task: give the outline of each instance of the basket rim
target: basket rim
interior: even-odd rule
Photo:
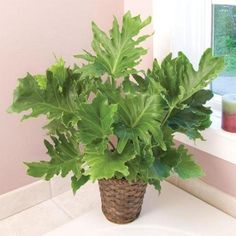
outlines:
[[[114,177],[108,179],[102,178],[104,179],[98,179],[98,182],[118,182],[131,183],[129,184],[136,183],[141,183],[145,185],[146,185],[148,184],[141,180],[132,180],[130,181],[124,178],[119,179]]]

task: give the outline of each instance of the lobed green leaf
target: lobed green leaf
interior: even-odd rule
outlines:
[[[82,156],[80,155],[78,150],[72,139],[73,138],[68,138],[64,135],[58,133],[58,137],[54,136],[50,136],[53,141],[54,145],[46,140],[44,142],[48,152],[47,152],[51,159],[50,161],[44,161],[28,163],[24,163],[27,165],[28,169],[27,171],[28,175],[35,177],[43,177],[47,180],[49,180],[55,175],[60,175],[64,178],[68,173],[72,171],[75,176],[81,176],[81,166]]]
[[[87,173],[90,177],[91,180],[94,181],[98,179],[104,179],[102,178],[108,179],[114,177],[116,172],[118,172],[125,176],[128,176],[129,172],[129,170],[127,166],[126,167],[126,162],[134,158],[135,156],[133,149],[129,146],[127,146],[125,150],[120,154],[116,151],[114,152],[108,151],[108,150],[102,153],[100,153],[93,149],[87,150],[86,151],[83,160],[88,164],[89,168],[87,172]]]
[[[177,174],[183,179],[193,178],[200,177],[204,175],[204,173],[200,166],[196,164],[196,163],[192,158],[192,157],[188,152],[186,148],[182,145],[181,144],[177,150],[177,151],[179,155],[179,159],[178,163],[175,167],[174,169]]]
[[[130,12],[128,12],[123,16],[122,27],[120,27],[118,22],[116,18],[114,17],[112,28],[108,35],[103,31],[93,22],[92,25],[93,36],[92,47],[95,55],[86,52],[85,54],[80,55],[76,55],[76,57],[86,60],[88,64],[82,67],[79,71],[83,73],[83,76],[94,77],[98,77],[107,74],[114,78],[118,78],[124,76],[128,76],[128,75],[136,72],[135,66],[139,64],[141,56],[147,53],[147,50],[139,46],[140,43],[147,39],[151,35],[144,35],[137,38],[141,30],[151,22],[151,17],[149,17],[143,21],[141,20],[140,16],[132,17]]]

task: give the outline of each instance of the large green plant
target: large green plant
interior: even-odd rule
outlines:
[[[31,163],[25,163],[28,167],[28,174],[35,177],[44,177],[47,181],[55,175],[65,176],[72,172],[72,187],[74,192],[89,180],[116,178],[124,178],[130,181],[140,180],[153,185],[160,191],[160,182],[175,172],[183,179],[202,176],[203,172],[183,145],[175,147],[172,136],[176,132],[182,132],[192,139],[202,138],[200,131],[209,127],[211,110],[204,105],[212,96],[211,91],[204,89],[217,75],[224,68],[223,58],[213,57],[210,49],[206,50],[201,58],[198,70],[195,70],[185,55],[181,51],[175,59],[171,54],[166,57],[161,64],[154,60],[152,68],[145,73],[134,68],[141,60],[141,56],[148,52],[139,44],[151,35],[139,36],[140,30],[150,23],[150,17],[143,21],[138,16],[132,17],[129,11],[124,15],[122,28],[115,17],[112,28],[108,34],[102,31],[96,24],[92,22],[93,37],[92,46],[94,53],[86,52],[75,57],[84,59],[88,63],[72,68],[66,67],[62,59],[56,61],[55,65],[49,68],[45,75],[34,75],[28,74],[20,80],[14,94],[14,102],[8,111],[17,112],[29,111],[22,119],[46,115],[48,122],[45,127],[48,131],[49,137],[44,142],[51,160]],[[117,83],[117,78],[122,78],[122,83]]]

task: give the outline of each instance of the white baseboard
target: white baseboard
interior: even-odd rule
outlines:
[[[200,180],[201,179],[182,180],[177,177],[172,177],[168,179],[169,182],[186,191],[190,193],[200,199],[215,207],[232,216],[236,219],[236,197],[230,196],[232,195],[227,194],[216,188]]]

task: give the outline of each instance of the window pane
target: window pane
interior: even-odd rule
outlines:
[[[230,5],[213,5],[213,9],[212,40],[212,45],[215,55],[221,55],[225,56],[225,62],[226,66],[223,72],[212,84],[212,90],[216,93],[221,95],[229,93],[236,93],[236,6]]]

